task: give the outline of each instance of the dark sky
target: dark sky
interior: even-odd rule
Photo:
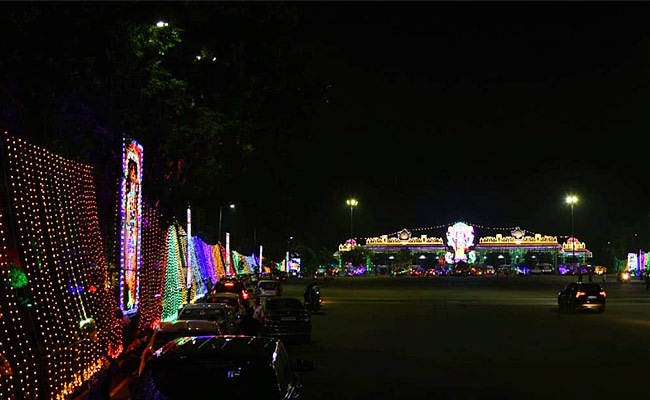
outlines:
[[[620,226],[638,223],[650,232],[648,180],[650,47],[647,4],[571,3],[304,3],[304,22],[322,43],[312,66],[313,78],[331,84],[326,100],[310,121],[309,146],[293,149],[300,214],[297,226],[307,236],[322,236],[334,244],[349,236],[349,213],[344,200],[353,194],[361,203],[355,211],[355,236],[367,236],[461,220],[498,227],[519,225],[524,229],[556,235],[570,234],[570,209],[564,202],[565,195],[574,191],[581,199],[575,210],[576,235],[596,249],[608,240],[608,234]]]
[[[570,210],[563,200],[570,191],[581,197],[575,211],[575,232],[598,256],[612,236],[625,229],[640,235],[633,247],[650,247],[649,139],[650,125],[650,7],[647,3],[563,2],[411,2],[295,2],[297,25],[283,41],[314,44],[306,71],[309,80],[326,88],[314,112],[306,116],[304,133],[262,150],[263,157],[274,158],[245,186],[262,188],[260,196],[249,196],[248,205],[224,215],[224,229],[243,239],[236,243],[243,252],[252,251],[252,231],[257,228],[257,244],[269,244],[269,250],[281,255],[288,236],[294,235],[315,247],[327,246],[333,250],[349,237],[349,211],[344,201],[353,195],[361,202],[355,211],[355,237],[374,236],[399,230],[464,221],[497,227],[519,226],[530,231],[554,235],[570,234]],[[142,21],[172,18],[183,30],[183,46],[197,46],[223,3],[141,3],[136,3]],[[98,27],[88,38],[91,48],[102,49],[107,39],[102,27],[112,26],[115,16],[98,16],[88,2],[58,5],[54,8],[84,10],[74,22],[61,22],[60,37],[89,31],[90,14]],[[231,22],[227,40],[237,41],[237,34],[248,40],[274,32],[249,32]],[[269,8],[269,3],[251,3],[250,7]],[[258,214],[274,214],[264,223]],[[31,45],[42,46],[35,35]],[[64,21],[55,16],[47,24]],[[48,37],[49,26],[39,33]],[[285,146],[278,156],[275,148]]]

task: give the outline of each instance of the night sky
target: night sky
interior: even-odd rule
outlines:
[[[282,41],[309,43],[309,62],[304,71],[308,80],[322,89],[318,100],[307,115],[295,115],[304,132],[277,141],[268,131],[270,147],[260,148],[258,169],[243,178],[241,196],[218,193],[213,202],[238,201],[242,206],[224,216],[224,229],[233,232],[239,251],[251,252],[255,229],[257,244],[266,244],[271,255],[283,254],[289,235],[318,248],[325,246],[333,250],[349,236],[349,211],[344,200],[354,196],[360,203],[354,212],[355,237],[375,236],[407,228],[417,228],[463,221],[496,227],[518,226],[530,231],[559,236],[570,234],[570,207],[563,202],[567,193],[576,193],[581,200],[575,209],[575,233],[600,258],[608,242],[616,235],[639,236],[627,242],[628,251],[650,247],[649,139],[650,125],[650,35],[648,28],[649,5],[644,3],[404,2],[303,2],[294,4],[296,25]],[[64,48],[69,37],[83,35],[84,47],[100,53],[110,38],[106,30],[119,15],[106,16],[88,11],[67,13],[65,21],[54,14],[30,43],[15,44],[27,54],[38,54],[42,36]],[[209,5],[189,16],[196,3],[144,3],[137,3],[141,21],[167,19],[183,28],[184,47],[191,48],[212,27]],[[245,32],[245,26],[229,26],[228,38],[265,36],[271,32]],[[249,7],[268,7],[262,3],[250,3]],[[76,2],[77,11],[90,7]],[[443,229],[429,234],[443,236]],[[202,22],[192,22],[198,13]]]
[[[312,118],[308,148],[295,148],[296,186],[302,193],[305,232],[341,242],[349,235],[349,213],[344,200],[353,194],[361,203],[355,211],[355,236],[373,236],[405,228],[427,227],[459,220],[497,227],[517,226],[543,234],[566,235],[570,233],[570,207],[563,202],[567,193],[575,192],[581,200],[575,209],[575,234],[597,253],[615,229],[635,224],[646,247],[650,230],[648,178],[650,46],[646,4],[460,3],[372,3],[308,5],[310,27],[323,43],[312,67],[314,76],[331,83],[326,101]]]

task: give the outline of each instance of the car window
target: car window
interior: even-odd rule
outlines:
[[[260,288],[264,290],[275,290],[276,286],[276,283],[274,282],[264,282],[260,283]]]

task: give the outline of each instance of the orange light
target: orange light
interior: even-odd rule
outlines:
[[[579,291],[576,294],[576,298],[581,297],[579,296],[583,296],[587,293]]]
[[[600,294],[602,296],[606,298],[607,296],[607,295],[605,291],[601,291]]]
[[[224,285],[227,287],[233,287],[234,285],[234,283],[232,282],[226,282]]]

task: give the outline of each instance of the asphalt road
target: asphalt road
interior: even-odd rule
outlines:
[[[623,284],[612,282],[602,283],[608,294],[605,314],[588,313],[562,314],[557,311],[557,292],[573,278],[554,276],[534,277],[429,277],[423,278],[351,277],[339,278],[322,286],[323,312],[313,316],[312,344],[287,344],[291,357],[314,361],[314,371],[301,373],[303,399],[450,399],[497,398],[502,399],[649,398],[650,387],[650,295],[640,281]],[[285,283],[284,295],[301,298],[306,281]],[[115,399],[128,398],[125,388],[115,393]]]

